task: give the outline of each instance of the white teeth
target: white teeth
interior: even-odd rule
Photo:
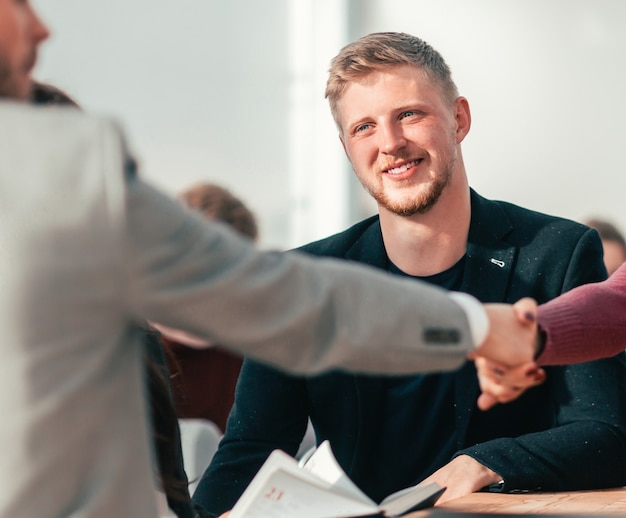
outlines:
[[[419,163],[416,161],[414,161],[397,168],[394,168],[387,170],[387,173],[394,175],[403,173],[405,172],[412,167],[413,167]]]

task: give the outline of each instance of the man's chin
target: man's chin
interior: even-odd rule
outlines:
[[[428,212],[435,204],[439,196],[435,197],[415,200],[395,200],[383,199],[377,200],[379,206],[396,215],[404,217],[409,217]]]
[[[424,214],[429,211],[432,207],[432,205],[423,206],[421,205],[412,205],[410,206],[396,207],[388,208],[389,211],[399,216],[404,217],[410,217]]]
[[[28,80],[16,81],[0,81],[0,97],[7,99],[10,99],[22,101],[28,101],[31,99],[32,85],[32,80],[29,78]]]
[[[22,83],[19,88],[16,97],[21,100],[26,101],[30,101],[32,97],[33,83],[32,79],[29,79],[23,82]]]
[[[414,193],[410,196],[403,197],[399,197],[395,199],[391,199],[386,196],[380,196],[377,200],[379,206],[383,207],[390,212],[400,216],[407,217],[424,214],[430,211],[438,202],[448,182],[439,182],[433,184],[430,188],[418,193]]]

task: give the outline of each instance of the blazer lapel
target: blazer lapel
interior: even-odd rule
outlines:
[[[467,247],[465,268],[461,290],[470,293],[483,302],[501,302],[505,300],[514,271],[513,267],[517,251],[516,247],[509,244],[505,239],[513,228],[506,215],[497,204],[481,197],[472,190],[471,201],[472,213]]]
[[[483,302],[501,302],[506,300],[507,292],[512,279],[514,261],[518,250],[505,241],[513,226],[498,204],[481,197],[471,190],[471,221],[461,291],[470,293]],[[354,449],[356,459],[361,458],[361,450],[371,444],[368,435],[369,424],[379,418],[384,401],[382,397],[384,382],[382,378],[353,375],[355,394],[358,402],[359,430],[359,438]],[[479,390],[475,369],[471,362],[467,362],[456,374],[455,396],[456,402],[456,418],[459,447],[463,446],[470,418],[475,408]],[[390,263],[384,247],[379,220],[376,218],[344,255],[345,259],[361,262],[387,271]]]
[[[517,251],[515,247],[506,242],[505,238],[514,228],[498,204],[481,197],[471,190],[471,204],[472,210],[464,273],[460,290],[473,295],[483,302],[502,302],[506,300],[508,290],[513,278],[514,267]],[[456,400],[456,417],[459,447],[463,447],[467,429],[472,413],[476,408],[476,401],[479,394],[479,388],[473,363],[467,362],[456,374],[455,396]]]
[[[344,255],[345,259],[357,261],[387,271],[389,267],[389,260],[384,245],[379,219],[377,217],[347,251]]]

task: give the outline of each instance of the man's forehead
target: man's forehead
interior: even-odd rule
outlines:
[[[378,101],[389,107],[396,106],[401,107],[424,103],[428,104],[443,98],[443,93],[439,85],[424,74],[417,68],[408,73],[399,73],[395,71],[375,71],[352,82],[347,84],[337,102],[337,106],[340,112],[344,111],[345,107],[349,106],[351,111],[366,111],[376,105]],[[386,92],[390,93],[387,97]]]

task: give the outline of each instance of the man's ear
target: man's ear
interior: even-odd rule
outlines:
[[[468,101],[463,97],[458,97],[455,102],[454,109],[454,115],[456,123],[456,140],[457,144],[463,141],[465,137],[469,132],[471,125],[471,114]]]

